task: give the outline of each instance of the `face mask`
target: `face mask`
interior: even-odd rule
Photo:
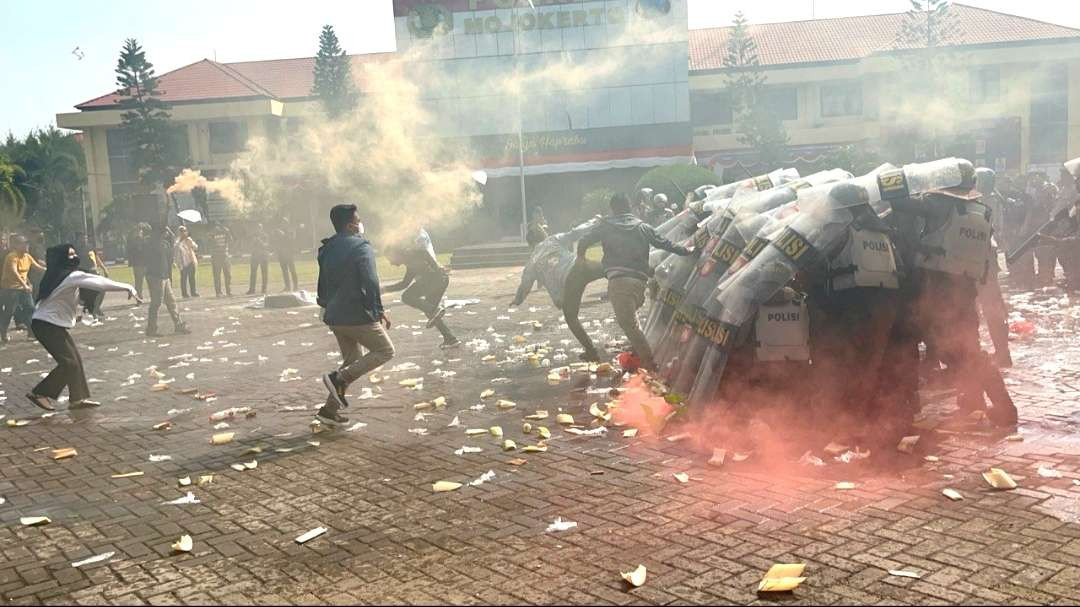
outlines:
[[[76,256],[68,258],[66,263],[67,267],[71,268],[75,268],[79,266],[80,262],[80,258],[76,254]]]

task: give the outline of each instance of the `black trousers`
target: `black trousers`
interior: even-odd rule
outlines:
[[[296,267],[294,257],[278,255],[278,262],[282,273],[286,291],[291,291],[299,288]]]
[[[68,329],[43,321],[34,319],[32,323],[32,329],[35,337],[56,361],[58,365],[31,391],[35,394],[55,399],[59,397],[65,386],[68,387],[70,402],[75,403],[89,398],[90,393],[81,358],[74,341]]]
[[[224,287],[226,294],[231,295],[231,269],[229,260],[226,255],[212,255],[211,259],[214,285],[215,291],[217,295],[221,295],[222,291],[222,276],[224,279]]]
[[[191,296],[193,297],[198,296],[196,285],[196,280],[197,262],[184,267],[180,271],[180,279],[182,295],[184,298]]]
[[[261,291],[264,295],[267,290],[267,279],[269,260],[267,256],[256,256],[252,255],[250,262],[250,268],[249,289],[248,294],[254,294],[256,282],[256,271],[261,269]]]
[[[402,292],[401,301],[405,304],[422,311],[429,320],[438,309],[442,298],[448,288],[449,276],[442,272],[433,271],[419,275],[414,283]],[[432,324],[440,333],[447,343],[457,340],[441,318]]]

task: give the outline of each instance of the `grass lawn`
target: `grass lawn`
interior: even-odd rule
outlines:
[[[318,275],[317,263],[308,256],[296,259],[296,269],[301,287],[310,290],[314,290]],[[243,261],[234,261],[231,267],[232,283],[233,294],[244,294],[248,290],[250,265],[245,258]],[[212,268],[209,259],[201,259],[196,275],[196,280],[199,292],[204,296],[214,294]],[[398,280],[404,275],[404,266],[392,266],[385,258],[379,257],[376,262],[381,283],[387,284]],[[267,286],[268,293],[280,292],[284,287],[280,266],[272,258],[269,264]],[[131,268],[125,265],[109,267],[109,278],[126,283],[133,283],[133,274]],[[179,271],[174,268],[173,277],[173,291],[180,296]],[[449,266],[451,253],[437,255],[440,265]],[[261,285],[261,275],[256,285],[257,293]]]

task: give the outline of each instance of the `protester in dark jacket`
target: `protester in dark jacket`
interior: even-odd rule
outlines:
[[[160,306],[164,304],[172,320],[176,334],[190,334],[189,330],[179,314],[171,286],[174,246],[173,234],[169,228],[160,224],[154,227],[147,241],[145,252],[147,286],[150,294],[150,303],[147,316],[146,336],[151,337],[159,336],[157,319]]]
[[[646,282],[650,274],[649,259],[650,247],[657,247],[681,256],[690,255],[690,250],[659,236],[652,227],[643,222],[631,213],[630,200],[625,194],[615,194],[610,201],[611,215],[598,222],[579,242],[577,252],[577,263],[584,264],[586,252],[593,244],[600,243],[603,249],[602,267],[608,280],[608,293],[618,324],[623,330],[641,361],[641,366],[646,369],[654,369],[654,364],[651,349],[639,325],[636,313],[644,302]]]
[[[445,309],[440,304],[449,284],[449,269],[443,267],[438,263],[430,237],[424,228],[420,228],[412,242],[398,245],[387,249],[386,258],[392,265],[405,265],[405,274],[400,282],[382,288],[386,292],[402,291],[401,302],[421,311],[428,320],[427,326],[436,328],[443,337],[443,348],[457,347],[461,343],[449,329],[444,320]]]
[[[319,273],[317,291],[319,305],[325,309],[323,319],[335,335],[343,360],[343,366],[322,376],[329,393],[326,403],[317,414],[318,419],[330,425],[347,423],[349,419],[339,413],[340,408],[347,408],[346,391],[351,383],[390,360],[394,354],[394,348],[387,331],[392,325],[383,308],[373,248],[368,240],[359,235],[360,223],[356,205],[337,205],[331,210],[330,218],[336,233],[324,241],[318,252]],[[361,345],[368,352],[362,356],[360,352]]]

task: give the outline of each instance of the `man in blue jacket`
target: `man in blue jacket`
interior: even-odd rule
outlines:
[[[323,375],[323,381],[329,392],[327,402],[317,413],[317,419],[332,426],[349,422],[348,418],[339,413],[340,409],[349,407],[345,397],[348,385],[389,361],[394,356],[394,348],[387,332],[391,325],[382,305],[374,251],[369,241],[360,236],[360,222],[356,205],[337,205],[331,210],[330,218],[336,232],[334,236],[324,240],[318,252],[318,304],[325,309],[323,319],[335,335],[344,361],[341,368]],[[368,353],[360,355],[361,345]]]
[[[608,294],[617,322],[628,338],[633,349],[640,359],[642,369],[655,370],[651,348],[640,327],[637,317],[637,311],[644,303],[646,282],[651,274],[649,263],[650,247],[656,247],[681,256],[688,255],[693,251],[657,235],[655,229],[632,214],[630,200],[625,194],[614,194],[609,203],[611,214],[593,226],[578,242],[576,263],[580,266],[586,263],[586,250],[599,242],[603,250],[602,267],[608,282]]]

